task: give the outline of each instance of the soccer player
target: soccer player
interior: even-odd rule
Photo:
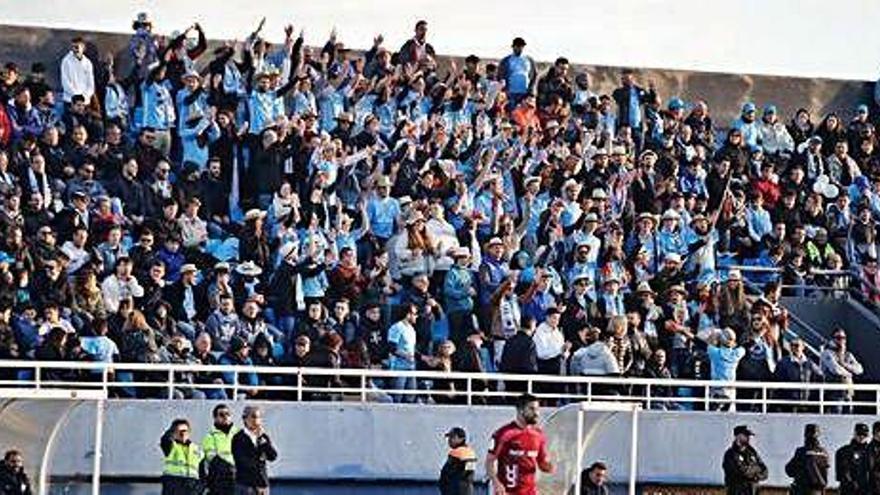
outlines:
[[[493,495],[538,495],[535,474],[537,468],[546,473],[553,473],[555,468],[549,459],[546,439],[542,430],[537,425],[539,418],[539,399],[531,394],[524,394],[517,399],[516,406],[517,415],[515,420],[497,430],[492,436],[493,444],[486,458],[486,470],[491,482]]]

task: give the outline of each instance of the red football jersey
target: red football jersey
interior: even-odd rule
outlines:
[[[497,458],[498,476],[503,483],[508,495],[538,495],[535,476],[539,464],[547,461],[546,439],[541,429],[536,426],[521,427],[514,421],[498,429],[493,435],[493,445],[489,452]]]

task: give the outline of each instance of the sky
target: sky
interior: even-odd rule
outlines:
[[[266,15],[265,37],[279,41],[284,24],[293,23],[297,32],[304,27],[307,44],[322,44],[335,25],[340,41],[353,48],[367,48],[376,34],[383,33],[387,47],[397,49],[411,34],[416,19],[429,21],[429,40],[440,54],[475,55],[498,58],[508,53],[511,38],[522,35],[528,43],[527,52],[538,60],[552,60],[562,55],[577,63],[742,73],[876,80],[880,75],[880,0],[418,0],[0,0],[3,23],[117,32],[128,32],[136,12],[150,11],[158,30],[166,34],[198,20],[211,38],[243,39]]]

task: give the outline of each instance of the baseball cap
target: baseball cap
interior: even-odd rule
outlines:
[[[512,46],[526,46],[526,44],[525,40],[521,37],[517,37],[513,39]]]
[[[755,434],[753,431],[748,428],[748,426],[744,425],[739,425],[735,427],[733,431],[735,436],[736,435],[741,435],[741,434],[749,436],[754,436]]]
[[[459,438],[466,439],[466,431],[461,427],[453,427],[447,431],[444,435],[446,437],[455,437]]]
[[[866,436],[870,435],[870,430],[867,424],[863,423],[859,423],[855,425],[854,431],[857,436]]]

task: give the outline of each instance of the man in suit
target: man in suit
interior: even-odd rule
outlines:
[[[278,456],[277,452],[264,428],[262,410],[255,406],[246,406],[243,413],[244,428],[233,436],[232,445],[232,452],[234,460],[235,472],[236,495],[269,495],[269,479],[267,471],[267,462],[275,461]]]

